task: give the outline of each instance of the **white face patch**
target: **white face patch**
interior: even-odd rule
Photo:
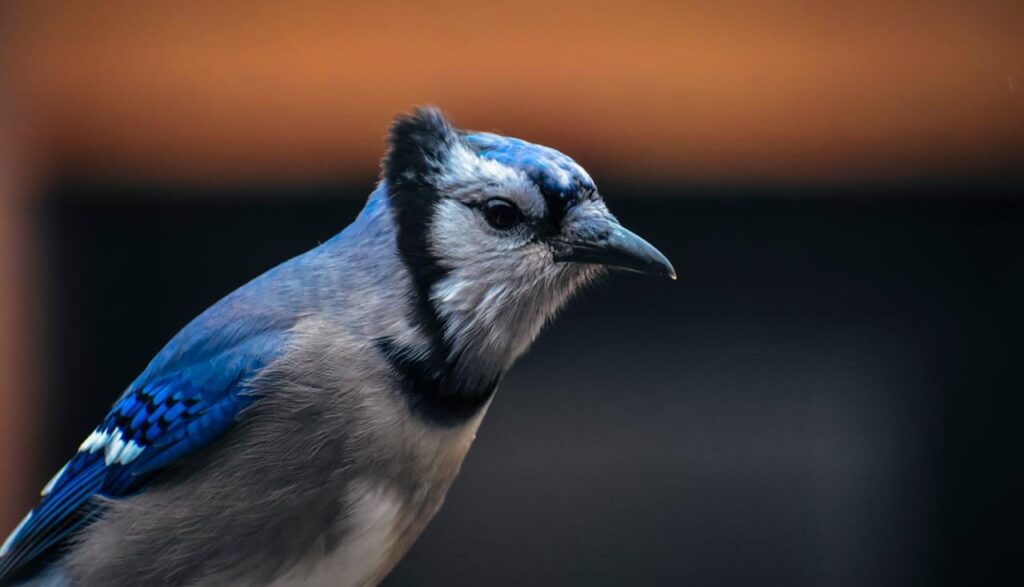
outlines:
[[[445,326],[444,335],[453,357],[462,356],[457,367],[461,375],[477,383],[486,383],[508,368],[531,343],[547,320],[562,306],[572,292],[600,270],[594,267],[555,262],[549,244],[537,236],[538,227],[548,230],[548,203],[525,171],[479,155],[466,145],[457,144],[445,158],[444,173],[433,180],[440,198],[434,208],[427,239],[432,255],[448,274],[432,286],[431,300]],[[480,205],[492,198],[500,198],[516,205],[527,221],[504,230],[487,223]],[[555,182],[567,188],[572,184],[571,171],[554,165],[550,171]]]
[[[508,200],[515,204],[526,216],[537,219],[544,217],[547,212],[546,206],[535,185],[522,171],[507,166],[497,161],[482,158],[463,145],[458,145],[450,152],[444,174],[435,179],[439,192],[449,197],[465,203],[480,203],[488,199],[498,197]]]
[[[547,319],[557,311],[576,288],[597,272],[596,268],[556,263],[547,244],[534,241],[531,234],[516,234],[512,231],[501,232],[489,227],[477,210],[449,198],[440,202],[435,212],[430,239],[433,253],[448,270],[448,275],[434,286],[431,299],[446,324],[445,335],[453,352],[472,355],[464,368],[478,370],[481,378],[485,379],[508,368],[536,336]]]

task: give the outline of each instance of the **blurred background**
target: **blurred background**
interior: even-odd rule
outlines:
[[[515,135],[569,152],[592,173],[619,218],[667,252],[681,276],[677,283],[614,274],[573,304],[508,376],[443,510],[386,585],[893,585],[987,583],[1021,572],[1021,329],[1024,324],[1024,2],[1009,1],[771,2],[592,2],[438,3],[92,2],[7,0],[0,9],[0,535],[13,528],[45,483],[163,343],[194,315],[246,280],[328,238],[354,218],[375,181],[389,120],[417,104],[439,104],[459,126]]]

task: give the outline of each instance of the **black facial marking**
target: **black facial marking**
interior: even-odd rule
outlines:
[[[569,207],[569,198],[566,198],[562,192],[546,186],[542,183],[537,185],[541,194],[545,201],[548,213],[548,218],[554,226],[560,226],[563,219]]]
[[[416,296],[413,320],[430,340],[436,356],[431,362],[444,363],[451,349],[444,338],[445,325],[429,297],[433,287],[450,272],[430,250],[429,239],[434,210],[441,199],[433,180],[440,174],[448,154],[461,138],[438,110],[429,108],[416,110],[412,115],[399,117],[391,127],[390,148],[383,165],[383,175],[388,187],[388,191],[397,228],[397,248],[412,277]]]
[[[391,339],[385,338],[376,340],[376,345],[400,379],[400,390],[411,411],[423,419],[440,426],[449,427],[461,424],[478,412],[492,396],[501,376],[495,377],[493,381],[481,386],[461,386],[454,376],[452,366],[445,366],[439,373],[436,365],[432,365],[429,359],[418,359],[412,352],[398,345]]]
[[[597,198],[596,192],[592,187],[574,181],[568,188],[561,188],[544,176],[531,177],[545,202],[547,211],[546,215],[538,224],[536,233],[537,239],[544,239],[557,235],[561,232],[563,219],[573,207],[583,202]]]
[[[454,365],[458,362],[444,336],[446,325],[429,296],[432,288],[450,272],[431,251],[429,238],[434,211],[441,199],[434,180],[441,173],[450,151],[465,140],[436,109],[419,109],[411,115],[398,118],[391,129],[391,147],[383,165],[383,178],[386,183],[397,230],[397,249],[412,277],[415,293],[413,321],[428,338],[431,351],[423,358],[385,338],[376,343],[400,379],[402,393],[414,413],[425,420],[441,426],[454,426],[476,414],[492,395],[498,379],[487,385],[470,387],[462,384],[454,377]]]

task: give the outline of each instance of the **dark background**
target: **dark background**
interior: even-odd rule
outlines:
[[[386,583],[398,585],[882,585],[987,584],[1017,575],[1020,555],[1021,305],[1024,294],[1024,203],[1019,180],[974,178],[816,187],[603,184],[607,201],[623,222],[661,248],[677,267],[679,282],[615,273],[579,296],[507,376],[444,508]],[[212,188],[117,182],[58,182],[32,208],[43,243],[38,252],[43,278],[46,436],[37,486],[59,467],[127,385],[177,329],[217,299],[262,271],[331,237],[355,216],[374,178],[357,185],[261,185]]]

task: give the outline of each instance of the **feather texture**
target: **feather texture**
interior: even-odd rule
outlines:
[[[87,438],[76,453],[46,487],[39,504],[9,538],[0,553],[0,579],[11,577],[58,546],[103,511],[103,498],[122,498],[144,489],[157,472],[213,442],[233,424],[240,411],[253,402],[245,383],[275,356],[283,343],[285,322],[262,319],[242,320],[231,329],[207,329],[212,317],[204,314],[172,340],[115,404],[102,423]]]

